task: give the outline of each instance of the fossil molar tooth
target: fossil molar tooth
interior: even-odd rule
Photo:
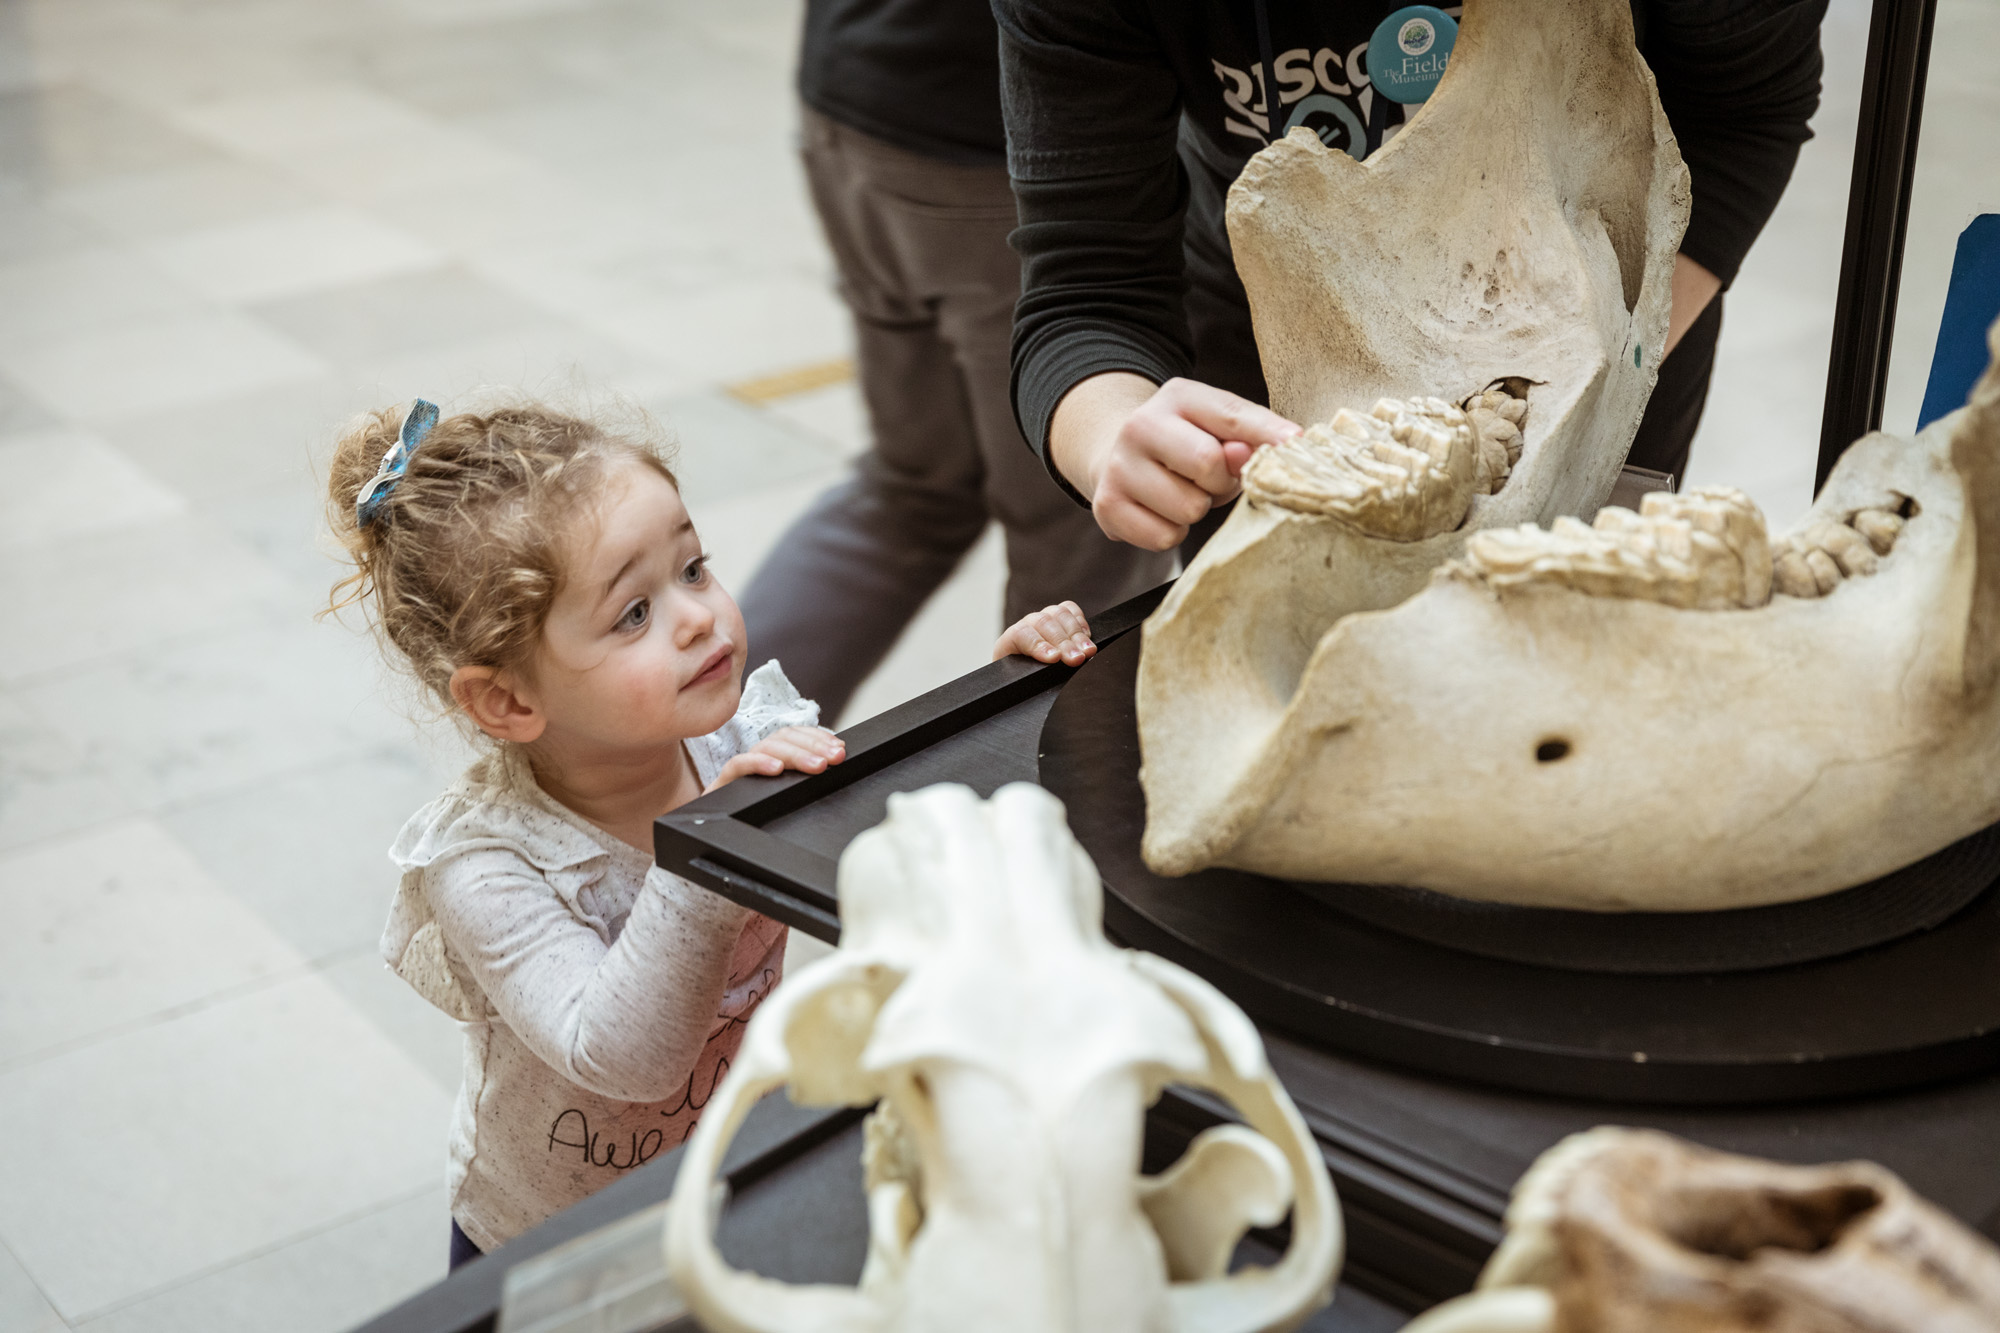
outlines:
[[[1817,518],[1779,544],[1774,551],[1776,591],[1792,597],[1810,598],[1828,595],[1847,577],[1872,575],[1880,568],[1880,558],[1890,552],[1905,522],[1899,513],[1883,508],[1863,508],[1845,522]]]
[[[1171,639],[1148,627],[1138,689],[1149,865],[1169,875],[1219,864],[1297,880],[1408,885],[1490,902],[1589,910],[1709,911],[1801,900],[1868,882],[1999,822],[2000,815],[2000,445],[2000,321],[1988,334],[1995,357],[1966,405],[1909,440],[1871,434],[1846,450],[1806,520],[1767,567],[1781,592],[1801,564],[1816,596],[1773,596],[1758,606],[1750,548],[1728,531],[1745,513],[1697,496],[1651,499],[1659,513],[1691,512],[1686,553],[1705,535],[1735,546],[1745,584],[1733,610],[1692,610],[1651,598],[1666,560],[1607,565],[1633,596],[1577,586],[1570,557],[1550,560],[1563,576],[1498,589],[1469,568],[1483,558],[1504,578],[1516,534],[1479,534],[1475,555],[1402,602],[1320,621],[1338,576],[1304,540],[1263,572],[1268,588],[1218,582],[1207,591],[1208,643],[1189,632],[1204,623],[1184,613]],[[1575,551],[1654,520],[1614,516],[1610,535],[1579,524],[1529,538],[1528,572],[1549,544]]]
[[[1513,465],[1519,462],[1524,446],[1523,428],[1525,424],[1527,401],[1495,385],[1468,399],[1463,408],[1478,438],[1481,464],[1490,480],[1485,493],[1498,493],[1509,478]]]
[[[757,1011],[732,1067],[688,1143],[671,1207],[665,1247],[672,1281],[711,1333],[787,1333],[805,1329],[911,1333],[1233,1333],[1291,1327],[1327,1300],[1343,1249],[1340,1211],[1318,1147],[1269,1065],[1254,1025],[1214,987],[1161,958],[1112,947],[1103,936],[1101,883],[1053,796],[1028,784],[1011,784],[986,801],[955,784],[889,797],[888,820],[851,842],[838,866],[843,947],[793,974]],[[783,1084],[801,1105],[880,1105],[866,1125],[863,1164],[871,1231],[868,1258],[858,1287],[793,1286],[731,1269],[715,1250],[710,1201],[726,1148],[753,1103]],[[1203,1132],[1176,1165],[1154,1178],[1139,1174],[1145,1109],[1168,1082],[1212,1090],[1244,1120]],[[1276,1225],[1290,1212],[1291,1243],[1275,1266],[1226,1272],[1229,1257],[1248,1227]]]
[[[1545,531],[1532,525],[1476,532],[1469,541],[1465,560],[1454,571],[1503,591],[1537,584],[1555,584],[1595,595],[1636,598],[1694,609],[1753,608],[1768,602],[1772,585],[1772,561],[1762,514],[1746,495],[1732,488],[1714,487],[1678,494],[1655,492],[1644,497],[1638,512],[1616,507],[1602,509],[1591,526],[1563,516]]]
[[[1972,1333],[2000,1326],[2000,1250],[1919,1197],[1891,1173],[1868,1161],[1805,1167],[1716,1152],[1655,1131],[1602,1127],[1567,1138],[1543,1154],[1517,1185],[1506,1216],[1507,1235],[1483,1271],[1474,1294],[1443,1305],[1409,1325],[1405,1333],[1937,1333]]]
[[[1380,399],[1365,417],[1343,407],[1330,421],[1313,426],[1294,438],[1256,452],[1242,473],[1245,492],[1255,502],[1338,518],[1368,534],[1396,541],[1413,541],[1455,528],[1464,520],[1475,490],[1487,481],[1478,439],[1464,411],[1434,397],[1409,400]]]

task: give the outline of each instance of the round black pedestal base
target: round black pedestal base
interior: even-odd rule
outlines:
[[[2000,892],[1991,891],[2000,836],[1990,829],[1873,885],[1797,906],[1793,917],[1740,931],[1753,947],[1708,949],[1719,970],[1701,971],[1704,932],[1727,932],[1749,912],[1707,913],[1680,918],[1670,941],[1648,952],[1630,918],[1473,905],[1411,890],[1366,890],[1350,901],[1351,885],[1301,886],[1250,873],[1216,869],[1173,880],[1153,875],[1139,855],[1145,816],[1132,692],[1142,636],[1134,631],[1106,648],[1063,687],[1041,735],[1040,780],[1067,805],[1070,823],[1105,879],[1107,925],[1125,942],[1164,955],[1210,979],[1258,1019],[1354,1053],[1452,1076],[1534,1091],[1616,1100],[1717,1104],[1853,1095],[1970,1074],[2000,1064]],[[1510,919],[1506,929],[1484,932],[1520,942],[1542,934],[1557,957],[1526,961],[1467,950],[1478,918]],[[1606,953],[1592,963],[1593,932]],[[1811,958],[1766,967],[1762,959]]]

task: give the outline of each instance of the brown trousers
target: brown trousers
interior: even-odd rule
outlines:
[[[805,108],[802,149],[807,177],[855,324],[859,377],[874,440],[851,477],[830,489],[783,535],[742,596],[752,662],[776,656],[801,692],[817,700],[830,723],[992,519],[1003,527],[1009,573],[1003,613],[1008,624],[1033,609],[1067,599],[1096,612],[1156,585],[1171,575],[1173,554],[1142,551],[1105,538],[1090,513],[1061,492],[1019,434],[1010,398],[1010,335],[1020,280],[1018,258],[1006,244],[1016,211],[1006,171],[941,162],[891,146]]]

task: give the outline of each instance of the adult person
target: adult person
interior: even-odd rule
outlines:
[[[1002,81],[1025,279],[1014,335],[1015,404],[1025,437],[1111,536],[1157,551],[1173,547],[1240,487],[1236,476],[1250,451],[1298,429],[1268,409],[1248,309],[1222,222],[1225,192],[1251,154],[1299,123],[1361,158],[1418,109],[1393,107],[1369,85],[1363,57],[1374,28],[1402,5],[1374,0],[994,0],[1001,28]],[[1818,101],[1822,63],[1818,35],[1827,0],[1633,0],[1635,31],[1692,177],[1693,211],[1674,270],[1668,354],[1628,462],[1680,475],[1706,394],[1726,288],[1785,188]],[[1279,116],[1269,115],[1262,58],[1272,52]]]
[[[823,494],[779,541],[741,599],[755,660],[778,657],[797,686],[833,718],[993,518],[1004,530],[1008,570],[1003,619],[1010,624],[1038,607],[1071,599],[1092,612],[1153,587],[1171,574],[1171,557],[1113,542],[1052,483],[1018,434],[1009,394],[1009,339],[1021,268],[1006,239],[1016,222],[1000,107],[997,30],[986,0],[807,0],[799,75],[805,172],[854,320],[860,383],[873,440],[851,477]]]

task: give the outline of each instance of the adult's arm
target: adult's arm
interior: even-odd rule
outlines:
[[[1106,534],[1153,550],[1170,548],[1214,502],[1232,496],[1250,443],[1265,443],[1294,429],[1273,413],[1222,391],[1181,379],[1194,361],[1184,308],[1183,229],[1189,186],[1176,150],[1182,101],[1178,80],[1137,0],[994,0],[1001,36],[1002,96],[1020,225],[1012,239],[1023,260],[1023,290],[1013,331],[1014,401],[1021,429],[1060,486],[1093,509]]]
[[[1769,219],[1790,178],[1819,102],[1823,64],[1819,37],[1827,0],[1649,0],[1643,5],[1641,47],[1656,76],[1661,100],[1691,174],[1693,207],[1680,252],[1726,287],[1733,281],[1749,249]]]
[[[1192,340],[1183,308],[1182,226],[1189,188],[1176,153],[1181,100],[1178,84],[1136,4],[1118,0],[994,0],[1000,35],[1002,103],[1020,224],[1012,239],[1023,260],[1022,291],[1013,333],[1014,400],[1023,435],[1048,464],[1048,431],[1058,404],[1076,383],[1103,372],[1127,371],[1158,384],[1185,373],[1193,362]],[[1052,465],[1051,472],[1080,499],[1084,498]]]

